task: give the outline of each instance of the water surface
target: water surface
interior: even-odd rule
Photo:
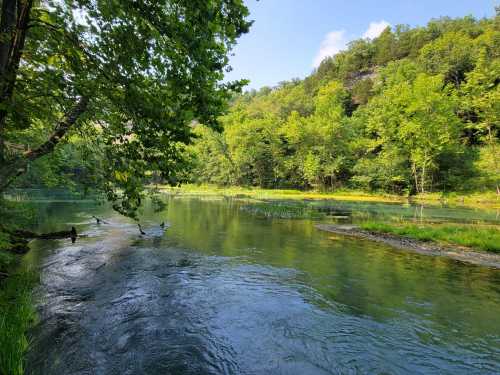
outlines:
[[[500,374],[500,271],[392,249],[384,245],[336,236],[315,230],[312,221],[261,218],[239,210],[240,203],[229,199],[214,199],[169,197],[166,210],[155,212],[150,206],[144,210],[142,222],[147,234],[140,237],[136,225],[110,212],[108,208],[87,202],[47,202],[41,205],[40,230],[64,229],[69,223],[88,236],[72,244],[65,241],[36,242],[25,263],[40,268],[42,284],[38,291],[40,323],[32,333],[33,342],[28,365],[30,374],[374,374]],[[97,226],[90,217],[95,213],[111,223]],[[398,213],[396,205],[374,207]],[[446,215],[468,219],[463,213],[447,211]],[[164,232],[158,225],[162,220],[172,225]],[[370,211],[362,204],[356,214]],[[358,207],[351,203],[350,214]],[[401,215],[409,208],[400,207]]]

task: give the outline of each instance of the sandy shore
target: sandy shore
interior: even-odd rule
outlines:
[[[365,239],[386,244],[399,249],[413,251],[422,254],[434,256],[445,256],[456,260],[479,265],[497,268],[500,269],[500,255],[476,251],[458,246],[450,246],[429,242],[425,242],[392,234],[366,231],[355,225],[341,225],[317,224],[316,228],[320,230],[353,237]]]

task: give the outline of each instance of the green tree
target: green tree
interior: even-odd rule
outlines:
[[[479,56],[477,64],[475,69],[467,75],[467,81],[463,88],[464,101],[466,108],[474,114],[473,119],[469,121],[469,127],[477,131],[482,142],[486,145],[481,152],[481,156],[479,166],[483,175],[490,176],[486,178],[494,184],[498,195],[500,195],[500,163],[499,159],[500,151],[499,137],[500,121],[500,87],[498,83],[500,75],[500,58],[496,57],[492,59],[488,59],[487,49],[483,49]]]
[[[236,172],[235,165],[230,154],[228,145],[225,139],[225,134],[216,131],[208,127],[201,125],[195,127],[194,133],[196,137],[195,142],[187,148],[193,164],[191,169],[192,181],[199,183],[206,183],[224,186],[236,184],[235,176]]]
[[[443,151],[457,145],[462,124],[456,115],[457,103],[455,92],[445,86],[441,75],[432,76],[421,73],[412,81],[403,81],[387,87],[380,96],[375,99],[370,108],[370,117],[368,126],[375,131],[380,139],[380,145],[393,143],[402,149],[409,157],[415,190],[422,193],[426,192],[433,171],[438,167],[436,160]]]
[[[339,81],[333,81],[320,88],[315,100],[315,109],[313,115],[306,117],[302,117],[296,112],[292,113],[282,130],[288,149],[288,157],[292,161],[285,164],[290,169],[298,171],[302,174],[302,178],[311,186],[320,187],[334,187],[340,180],[347,167],[348,153],[347,147],[349,139],[349,134],[346,124],[346,113],[352,105],[350,94]]]
[[[396,37],[389,26],[380,34],[380,36],[374,40],[374,45],[376,49],[374,60],[375,64],[380,65],[384,65],[388,62],[392,61],[397,57],[398,49],[398,45]]]
[[[248,31],[250,24],[246,19],[248,11],[241,0],[166,0],[154,2],[139,1],[71,0],[41,2],[33,0],[2,0],[0,54],[0,191],[5,189],[35,161],[51,153],[69,133],[79,132],[96,135],[104,156],[100,170],[102,186],[118,211],[131,215],[140,203],[142,185],[147,174],[155,171],[171,182],[175,182],[175,174],[182,166],[182,144],[190,141],[190,129],[187,125],[196,119],[210,126],[215,124],[232,89],[240,87],[241,82],[220,84],[228,64],[227,55],[240,35]],[[40,136],[36,143],[27,143],[25,135],[35,132]]]
[[[269,116],[261,119],[248,119],[242,122],[225,124],[225,135],[231,157],[237,171],[237,180],[240,185],[255,185],[266,188],[274,186],[277,178],[276,170],[277,158],[277,143],[276,134],[273,130],[273,126],[277,121],[276,117]]]
[[[420,53],[421,63],[426,71],[431,74],[444,74],[446,83],[452,83],[458,88],[465,79],[466,74],[474,68],[474,44],[472,38],[463,31],[458,32],[449,32],[445,34],[438,39],[424,46]]]

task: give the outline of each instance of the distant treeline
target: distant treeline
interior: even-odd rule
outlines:
[[[352,188],[410,194],[432,191],[498,190],[500,175],[499,161],[500,91],[500,8],[495,18],[478,20],[470,17],[456,19],[444,18],[431,21],[426,27],[411,28],[401,25],[387,29],[375,40],[362,39],[353,41],[347,50],[325,60],[307,79],[284,82],[273,88],[266,87],[243,94],[235,98],[228,114],[221,119],[222,133],[198,124],[194,130],[197,138],[187,151],[192,170],[187,177],[193,182],[245,186],[314,188],[323,189]]]

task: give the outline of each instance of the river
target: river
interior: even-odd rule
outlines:
[[[25,259],[25,266],[40,268],[41,284],[36,291],[40,322],[31,333],[32,343],[28,358],[28,374],[52,375],[117,374],[454,374],[500,374],[500,271],[445,259],[396,250],[381,244],[347,238],[317,231],[312,221],[263,218],[240,209],[241,202],[229,199],[170,196],[164,209],[157,212],[149,204],[141,214],[146,235],[140,236],[136,225],[114,213],[106,206],[87,201],[47,201],[39,203],[39,230],[58,230],[74,224],[85,237],[72,244],[68,241],[37,241]],[[353,218],[380,211],[402,216],[417,211],[412,206],[342,203],[341,211]],[[497,220],[492,212],[442,209],[429,214],[435,219]],[[90,215],[102,217],[109,223],[97,225]],[[163,220],[171,226],[164,231],[159,225]]]

